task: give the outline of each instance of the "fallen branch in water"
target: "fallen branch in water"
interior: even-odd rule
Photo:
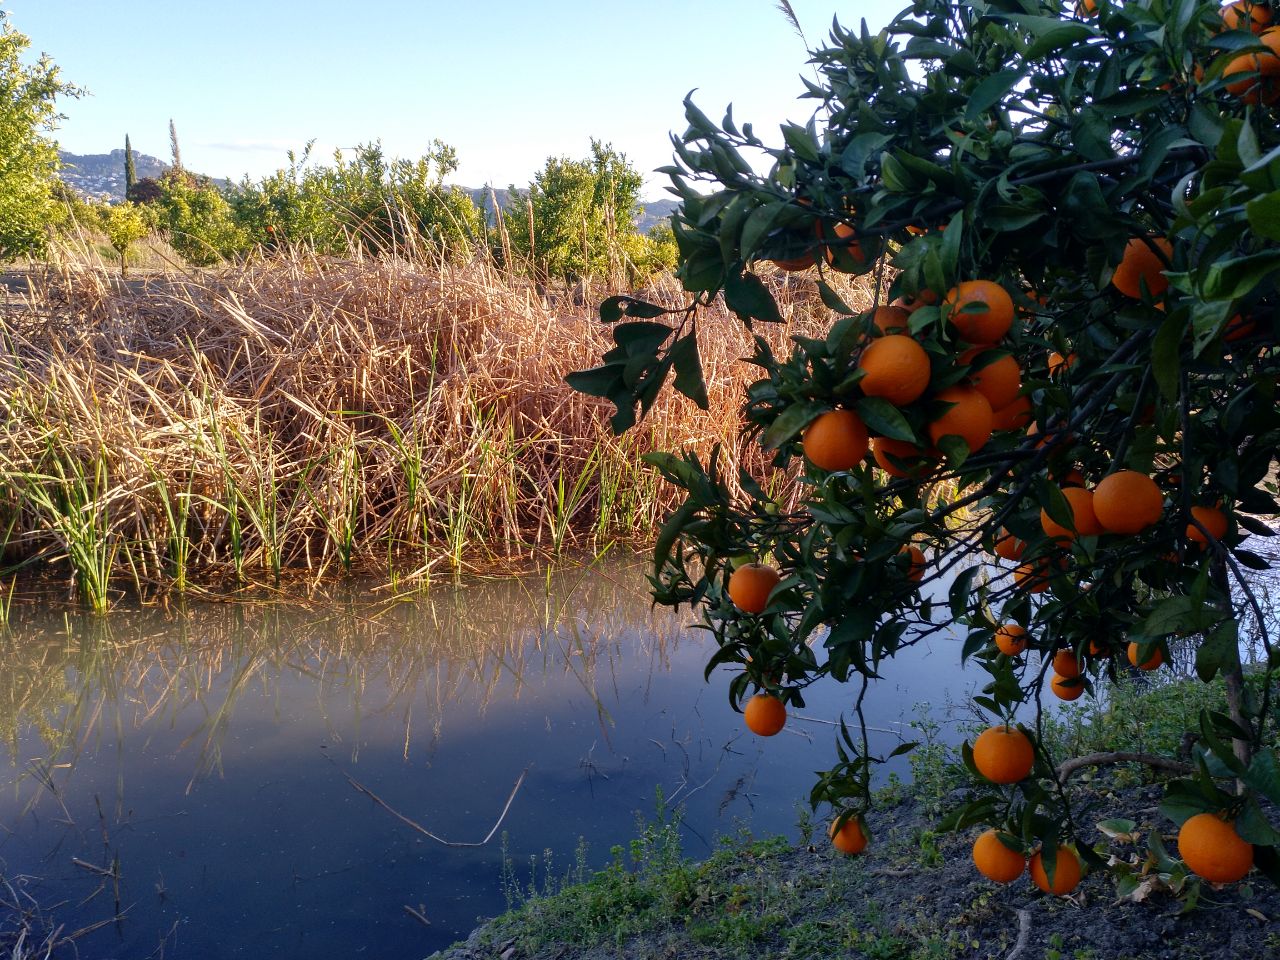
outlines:
[[[1065,761],[1056,769],[1057,776],[1060,781],[1067,779],[1071,774],[1086,767],[1106,765],[1125,762],[1135,762],[1183,776],[1194,771],[1188,764],[1155,755],[1127,752],[1107,752],[1091,754]]]
[[[417,909],[407,905],[403,905],[403,908],[408,914],[416,919],[425,926],[431,926],[431,922],[425,914],[425,906],[420,903]]]
[[[457,848],[471,848],[480,847],[488,843],[500,828],[515,798],[527,775],[530,765],[519,776],[497,820],[485,838],[478,842],[467,842],[449,841],[437,835],[395,809],[368,787],[356,780],[344,771],[343,775],[356,790],[364,794],[403,823],[442,845]]]

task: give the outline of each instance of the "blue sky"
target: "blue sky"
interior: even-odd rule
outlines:
[[[175,119],[185,166],[218,177],[261,176],[284,164],[286,151],[315,138],[317,156],[327,161],[334,149],[380,138],[389,154],[416,158],[436,138],[456,147],[462,165],[454,180],[467,186],[525,184],[550,156],[586,156],[591,136],[612,143],[644,172],[670,162],[669,131],[684,129],[681,101],[690,88],[706,113],[717,118],[731,101],[738,121],[752,121],[761,134],[787,119],[805,120],[812,106],[798,99],[807,50],[772,0],[651,0],[647,2],[478,0],[444,3],[427,0],[223,0],[213,3],[173,0],[0,0],[14,26],[61,66],[64,78],[90,90],[90,96],[62,104],[67,117],[57,135],[64,148],[77,153],[105,152],[122,145],[127,131],[136,150],[168,159],[168,119]],[[863,16],[874,29],[884,25],[906,0],[837,4],[832,0],[791,0],[811,46],[825,41],[833,15],[852,26]],[[661,196],[665,178],[649,175],[646,197]]]

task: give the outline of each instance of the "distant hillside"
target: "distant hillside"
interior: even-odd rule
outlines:
[[[79,155],[59,150],[59,158],[62,165],[59,174],[62,180],[82,195],[95,198],[106,196],[115,201],[125,200],[124,149],[117,149],[105,154]],[[159,159],[134,150],[135,173],[139,179],[160,177],[171,166]],[[214,183],[225,188],[229,181],[214,179]]]
[[[678,205],[678,201],[663,199],[642,204],[636,223],[639,232],[646,233],[657,224],[669,218]],[[492,219],[492,205],[495,198],[500,209],[505,213],[510,205],[509,189],[503,188],[492,188],[486,187],[481,188],[466,188],[475,203]]]

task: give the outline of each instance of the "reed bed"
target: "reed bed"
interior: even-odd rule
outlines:
[[[761,451],[741,448],[736,434],[750,337],[722,307],[704,312],[699,334],[712,409],[704,413],[669,390],[638,428],[620,439],[608,430],[609,405],[568,389],[564,374],[593,365],[611,343],[593,305],[612,291],[549,295],[481,260],[464,264],[403,259],[324,258],[298,250],[215,272],[162,274],[123,282],[105,265],[71,260],[31,273],[29,293],[0,312],[0,529],[8,562],[63,570],[90,607],[104,611],[120,591],[219,590],[301,576],[311,582],[355,572],[394,586],[428,580],[435,572],[598,547],[614,539],[644,539],[675,497],[639,460],[646,450],[691,448],[707,456],[715,446],[788,498],[794,478],[774,475]],[[781,276],[772,280],[787,322],[762,332],[774,343],[823,330],[830,321],[809,280]],[[685,299],[669,277],[639,294],[674,307]],[[844,291],[856,304],[866,291]]]

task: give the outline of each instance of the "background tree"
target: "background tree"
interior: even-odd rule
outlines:
[[[174,121],[171,117],[169,121],[169,134],[171,146],[172,166],[173,170],[181,172],[183,169],[178,138]]]
[[[175,167],[165,172],[157,181],[162,195],[155,205],[160,226],[166,231],[170,243],[177,252],[193,264],[207,266],[246,252],[252,246],[249,237],[233,218],[231,205],[216,185],[205,177],[197,177]]]
[[[121,277],[127,276],[128,252],[133,243],[146,237],[151,232],[151,225],[144,208],[126,201],[118,204],[106,204],[98,209],[98,222],[120,259]]]
[[[125,154],[125,177],[126,199],[132,193],[135,187],[137,180],[134,156],[131,147],[130,137],[126,133]]]
[[[48,228],[59,213],[54,191],[58,161],[56,143],[48,136],[60,118],[56,106],[57,96],[78,96],[80,91],[60,79],[59,71],[50,58],[42,55],[33,66],[23,62],[23,55],[30,45],[29,38],[10,27],[7,13],[0,9],[0,261],[41,252],[47,239]]]
[[[635,226],[643,177],[626,159],[611,146],[592,139],[590,156],[584,159],[550,158],[525,191],[510,187],[510,203],[505,222],[513,249],[532,264],[541,278],[553,277],[569,282],[589,277],[622,277],[627,266],[628,251],[643,254],[647,251]]]
[[[1280,233],[1280,37],[1267,4],[1146,0],[1065,7],[1055,0],[917,1],[878,34],[834,27],[829,45],[815,51],[814,118],[782,127],[783,146],[769,146],[729,113],[717,125],[689,100],[670,175],[683,202],[674,219],[680,278],[695,301],[678,312],[619,296],[600,307],[618,343],[598,368],[571,376],[578,389],[613,401],[619,431],[647,409],[673,369],[676,388],[706,406],[697,351],[697,312],[717,294],[749,325],[782,318],[759,267],[809,272],[834,321],[827,338],[800,340],[782,357],[760,339],[752,360],[762,372],[743,403],[744,437],[775,452],[775,466],[803,476],[796,504],[772,503],[755,476],[724,477],[722,464],[670,453],[650,459],[686,496],[655,546],[655,599],[670,605],[698,602],[719,647],[708,667],[733,666],[730,701],[763,734],[818,680],[853,681],[864,693],[884,660],[936,633],[955,630],[990,680],[974,701],[994,725],[964,750],[977,793],[944,820],[956,829],[984,822],[1043,889],[1065,893],[1083,860],[1106,866],[1082,836],[1064,757],[1050,757],[1039,734],[1044,699],[1072,699],[1128,671],[1157,669],[1173,652],[1186,652],[1201,680],[1225,676],[1229,710],[1201,715],[1192,775],[1166,784],[1163,812],[1177,825],[1186,867],[1215,882],[1239,878],[1254,862],[1280,883],[1279,834],[1259,797],[1280,805],[1275,671],[1280,662],[1250,570],[1270,568],[1277,503]],[[834,807],[833,832],[860,821],[880,755],[872,751],[857,696],[852,730],[841,727],[836,765],[819,776],[810,799]],[[877,307],[854,312],[827,280],[832,272],[868,273]],[[1239,656],[1242,623],[1264,655],[1248,681]],[[1232,851],[1229,871],[1198,858],[1201,850]],[[760,176],[749,152],[772,165]]]
[[[455,148],[436,140],[426,154],[416,160],[386,159],[379,143],[359,145],[350,160],[337,151],[332,166],[311,164],[309,144],[300,157],[290,152],[288,166],[254,184],[247,178],[228,193],[238,224],[257,242],[269,248],[285,243],[304,244],[326,254],[342,255],[357,247],[373,253],[426,253],[464,259],[472,255],[485,234],[481,213],[466,190],[443,183],[457,169],[458,162]]]

